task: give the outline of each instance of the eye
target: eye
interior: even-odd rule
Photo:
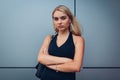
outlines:
[[[66,16],[62,16],[61,19],[61,20],[65,20],[66,18]]]
[[[52,18],[56,21],[58,21],[58,17],[56,17]]]

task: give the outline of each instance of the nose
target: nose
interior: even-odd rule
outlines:
[[[63,22],[62,21],[61,19],[58,19],[58,22],[59,24]]]

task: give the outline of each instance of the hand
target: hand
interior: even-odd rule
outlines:
[[[56,65],[47,65],[45,66],[51,69],[56,70]]]

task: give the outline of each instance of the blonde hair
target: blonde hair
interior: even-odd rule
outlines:
[[[56,7],[52,13],[52,19],[54,14],[56,12],[54,11],[59,11],[64,13],[67,14],[67,15],[71,21],[70,28],[70,30],[74,35],[81,36],[81,32],[80,27],[76,19],[69,9],[68,7],[67,9],[67,7],[63,5],[60,5]],[[55,29],[56,32],[59,32],[57,31],[59,30]],[[54,28],[55,28],[55,27],[54,26]]]

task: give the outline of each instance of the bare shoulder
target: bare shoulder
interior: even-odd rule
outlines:
[[[45,41],[49,41],[47,42],[51,41],[51,37],[53,37],[51,35],[47,35],[44,40]]]
[[[46,39],[51,39],[51,35],[50,34],[46,36]]]
[[[84,44],[84,38],[81,36],[77,36],[73,34],[73,38],[74,44]]]

